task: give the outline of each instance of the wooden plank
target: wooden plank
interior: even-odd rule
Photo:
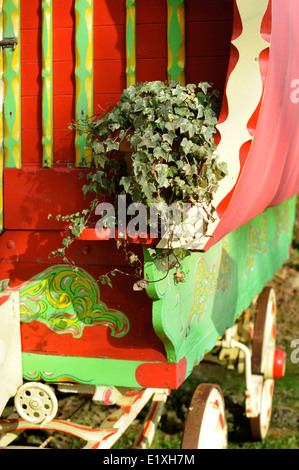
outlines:
[[[208,21],[206,22],[193,22],[187,24],[186,33],[186,40],[188,45],[187,54],[186,52],[187,57],[215,57],[215,62],[217,62],[217,57],[222,56],[229,56],[230,52],[232,29],[232,21],[223,21],[219,22],[213,21]]]
[[[111,26],[120,25],[125,25],[126,21],[126,10],[124,7],[124,0],[115,0],[111,1],[103,0],[97,0],[94,4],[94,26],[101,25],[113,25]]]
[[[167,0],[168,20],[167,36],[168,44],[168,81],[174,80],[179,82],[183,85],[185,85],[185,5],[184,0]]]
[[[161,57],[166,58],[167,56],[167,27],[166,23],[151,23],[147,24],[137,24],[137,35],[138,39],[137,46],[137,53],[138,67],[139,65],[139,59],[152,58],[156,59]],[[138,69],[139,72],[139,66]]]
[[[186,22],[208,21],[212,20],[217,21],[231,20],[233,15],[233,6],[234,0],[208,0],[210,1],[202,0],[188,0],[186,3]]]
[[[4,133],[3,122],[3,98],[4,94],[3,71],[4,73],[3,66],[3,57],[0,53],[0,232],[3,228],[3,163],[4,159],[3,150]],[[3,0],[0,0],[0,38],[3,39]]]
[[[4,37],[18,37],[18,43],[15,48],[5,48],[3,51],[4,75],[3,73],[4,85],[4,96],[5,97],[4,108],[4,167],[21,168],[21,98],[20,93],[21,89],[20,76],[21,72],[20,67],[20,0],[4,0],[3,7],[3,17],[4,29],[3,33]]]
[[[127,87],[136,83],[136,0],[126,0],[126,83]]]
[[[152,81],[159,80],[164,82],[167,81],[167,59],[166,57],[160,58],[138,59],[138,81],[142,82],[147,81]]]
[[[224,91],[225,85],[229,60],[229,57],[192,57],[188,58],[187,56],[186,61],[186,76],[188,79],[188,83],[197,83],[200,81],[205,81],[213,84],[213,88],[222,92]]]
[[[53,26],[52,15],[52,0],[42,0],[42,135],[43,157],[42,167],[53,167],[53,58],[52,35]]]
[[[124,38],[126,33],[126,29],[125,25],[101,25],[94,27],[94,42],[96,45],[94,52],[94,60],[115,60],[122,59],[126,58],[126,50]]]
[[[75,58],[76,62],[75,69],[76,85],[75,108],[75,120],[79,121],[87,116],[93,116],[93,0],[75,0],[75,26],[76,30],[75,37]],[[76,167],[83,167],[87,165],[84,150],[86,143],[86,139],[84,135],[80,135],[76,133],[75,143],[76,161]]]

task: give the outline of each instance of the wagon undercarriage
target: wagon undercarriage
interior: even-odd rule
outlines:
[[[24,430],[46,430],[56,433],[60,432],[73,435],[81,439],[83,448],[110,449],[136,418],[144,407],[150,403],[144,422],[135,439],[133,449],[145,449],[150,448],[154,435],[161,418],[166,400],[171,391],[167,389],[143,388],[138,389],[109,386],[94,386],[85,384],[32,382],[26,381],[17,390],[13,402],[8,404],[0,422],[1,437],[0,447],[14,447],[14,442]],[[218,341],[215,347],[206,357],[206,361],[217,363],[244,375],[245,414],[250,421],[253,438],[263,440],[266,436],[270,425],[274,380],[283,376],[285,364],[283,352],[275,348],[276,303],[274,290],[266,287],[257,299],[255,322],[248,309],[232,328],[228,329],[222,339]],[[181,449],[227,448],[227,433],[225,413],[225,399],[218,385],[200,383],[195,391],[187,415],[181,445]],[[98,405],[112,406],[112,413],[107,408],[107,416],[98,429],[77,424],[74,418],[67,420],[60,420],[56,417],[59,407],[59,398],[64,394],[79,394],[88,398]],[[41,447],[47,447],[48,439]]]

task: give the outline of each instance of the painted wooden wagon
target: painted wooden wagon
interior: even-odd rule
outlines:
[[[275,347],[276,304],[273,290],[265,286],[289,255],[299,181],[298,161],[299,109],[298,29],[296,23],[299,8],[297,0],[112,0],[2,0],[0,4],[1,20],[1,113],[1,197],[0,276],[0,446],[9,446],[23,429],[46,429],[73,434],[86,441],[85,448],[110,448],[148,402],[152,400],[147,417],[135,443],[136,448],[148,447],[170,390],[178,388],[202,360],[211,360],[237,369],[245,375],[246,414],[251,421],[253,436],[263,440],[269,427],[274,379],[283,375],[284,354]],[[80,267],[78,274],[64,264],[56,264],[48,256],[61,242],[64,227],[58,220],[48,218],[48,213],[70,213],[84,206],[78,174],[85,171],[85,139],[68,128],[68,124],[110,101],[116,102],[123,88],[138,81],[172,80],[183,83],[212,82],[223,96],[217,136],[218,153],[228,164],[229,173],[216,195],[217,218],[210,229],[213,238],[204,238],[184,263],[187,282],[175,285],[171,276],[163,276],[163,266],[147,262],[145,275],[152,281],[146,291],[133,292],[131,278],[125,276],[111,288],[97,284],[96,279],[116,264],[125,269],[125,261],[112,240],[99,240],[90,229],[70,248],[72,257]],[[196,389],[187,417],[182,442],[182,448],[226,447],[226,428],[223,396],[218,385],[202,384]],[[97,430],[57,418],[58,397],[64,393],[89,395],[96,404],[117,405]],[[136,246],[146,260],[150,240],[139,240]],[[257,299],[254,325],[243,313]]]

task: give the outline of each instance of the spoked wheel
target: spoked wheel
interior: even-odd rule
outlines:
[[[260,408],[260,413],[258,417],[250,418],[251,433],[253,438],[259,440],[264,440],[268,432],[271,419],[272,404],[274,383],[274,378],[278,378],[284,375],[284,352],[276,349],[276,301],[275,292],[272,288],[266,287],[259,296],[255,321],[252,345],[252,374],[263,374],[263,381]]]
[[[182,449],[225,449],[227,446],[227,428],[225,416],[225,406],[223,396],[219,386],[211,384],[200,384],[196,389],[190,404],[185,423],[181,446]]]

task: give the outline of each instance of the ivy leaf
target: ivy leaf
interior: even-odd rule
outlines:
[[[134,181],[132,177],[128,176],[123,176],[120,181],[120,183],[124,188],[125,191],[128,192],[130,187],[133,182]]]
[[[190,153],[190,152],[193,145],[192,141],[188,139],[186,137],[182,140],[181,145],[181,146],[186,156],[187,155]]]
[[[156,190],[156,188],[153,183],[145,183],[142,189],[143,189],[144,193],[148,200],[151,200],[153,194]]]
[[[111,287],[111,288],[113,287],[112,284],[110,277],[107,275],[103,275],[99,276],[99,281],[100,281],[102,285],[107,285]]]

